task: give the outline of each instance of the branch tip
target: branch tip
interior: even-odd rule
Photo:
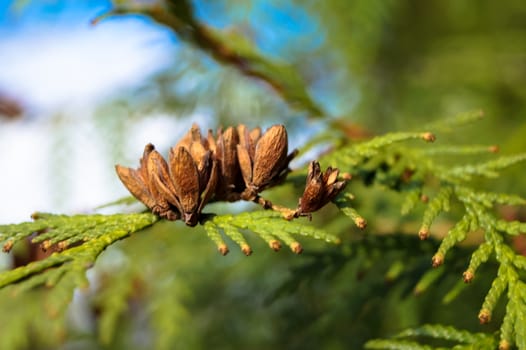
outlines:
[[[498,349],[501,350],[509,350],[510,348],[510,343],[506,340],[504,339],[499,342],[499,346]]]
[[[482,309],[479,313],[478,318],[480,322],[480,324],[486,324],[490,322],[491,320],[491,313],[490,311],[486,309]]]
[[[8,240],[8,241],[4,243],[2,250],[2,251],[6,253],[10,252],[10,251],[12,248],[14,244],[14,241],[12,240]]]
[[[436,253],[432,258],[432,265],[435,269],[436,268],[440,266],[444,263],[444,255],[441,253]]]
[[[420,240],[427,240],[429,238],[429,234],[430,234],[428,229],[426,228],[421,228],[418,233]]]
[[[57,249],[60,251],[62,251],[66,249],[69,245],[66,241],[62,241],[57,243]]]
[[[356,226],[360,229],[365,229],[367,226],[367,221],[362,217],[357,217],[354,221]]]
[[[41,247],[43,251],[47,251],[52,245],[52,242],[50,240],[46,240],[41,243]]]
[[[424,132],[426,133],[422,133],[421,136],[422,139],[427,142],[434,142],[436,140],[436,136],[433,133],[429,132]]]
[[[462,276],[463,276],[463,281],[466,283],[471,283],[474,278],[474,272],[470,269],[469,269],[465,271]]]
[[[289,246],[293,253],[294,252],[296,254],[301,254],[303,252],[303,248],[299,242],[292,242]]]
[[[247,256],[250,256],[252,253],[253,252],[250,246],[246,244],[245,244],[241,246],[241,249],[243,253]]]
[[[488,147],[488,151],[491,153],[498,153],[500,151],[500,147],[497,145],[492,145]]]
[[[282,246],[281,247],[281,243],[277,240],[271,240],[267,243],[269,243],[269,247],[276,252],[280,250]]]
[[[342,179],[346,181],[350,181],[352,179],[352,175],[349,173],[345,172],[341,174]]]
[[[222,244],[218,246],[218,250],[221,255],[225,256],[229,253],[229,249],[227,245],[226,244]]]

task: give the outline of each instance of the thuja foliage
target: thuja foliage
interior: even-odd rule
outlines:
[[[71,216],[42,213],[36,213],[31,216],[36,221],[15,225],[4,225],[0,227],[1,240],[5,241],[3,251],[8,252],[18,243],[29,245],[34,244],[39,244],[43,250],[53,249],[57,250],[47,258],[33,262],[2,274],[0,280],[1,287],[22,281],[18,288],[30,288],[41,285],[54,286],[63,276],[66,271],[76,271],[76,279],[82,284],[84,272],[94,263],[98,255],[109,245],[133,232],[140,230],[156,222],[158,218],[149,214],[120,214],[107,216],[101,215],[77,215]],[[32,276],[40,273],[37,279]]]
[[[51,344],[59,342],[65,334],[65,313],[76,288],[88,288],[89,283],[85,272],[92,267],[101,253],[112,244],[158,222],[158,217],[149,213],[102,215],[58,215],[43,213],[34,213],[32,222],[0,226],[0,238],[4,243],[3,252],[14,251],[15,256],[22,256],[19,266],[0,274],[0,285],[3,301],[14,306],[23,304],[26,311],[9,313],[10,322],[6,322],[2,328],[3,334],[0,341],[1,348],[22,348],[31,347],[30,340]],[[274,250],[279,250],[283,241],[294,253],[301,253],[303,248],[293,236],[301,235],[336,243],[339,238],[311,225],[284,220],[282,214],[269,211],[257,211],[233,215],[207,215],[203,222],[203,226],[210,239],[215,242],[222,254],[228,253],[228,248],[224,241],[223,234],[239,245],[244,254],[250,255],[252,250],[245,237],[246,232],[251,231],[257,234]],[[100,341],[110,344],[117,320],[127,307],[127,298],[134,290],[133,274],[127,273],[124,268],[111,278],[112,288],[99,295],[102,309]],[[174,300],[165,300],[175,286],[169,283],[158,308],[170,307]],[[35,250],[51,253],[43,257],[35,257]],[[25,329],[31,329],[36,338],[27,337]],[[34,318],[35,307],[42,318]],[[160,327],[166,327],[166,322],[160,321]],[[165,346],[170,349],[170,341]]]
[[[42,213],[35,213],[32,217],[36,221],[13,225],[1,225],[0,236],[4,242],[4,253],[13,249],[23,258],[22,266],[3,272],[0,276],[0,282],[3,305],[13,309],[9,311],[4,309],[4,315],[9,315],[7,319],[2,320],[2,337],[0,337],[0,347],[7,349],[28,348],[32,346],[31,341],[37,341],[39,345],[45,344],[54,345],[65,335],[65,312],[73,297],[75,288],[86,288],[89,283],[86,277],[86,270],[92,267],[100,253],[109,245],[134,232],[154,224],[158,219],[150,214],[82,215],[67,216]],[[38,261],[31,257],[36,244],[45,250],[55,250],[52,254]]]
[[[512,249],[509,244],[509,238],[526,231],[526,223],[518,221],[505,221],[497,216],[494,209],[496,205],[526,205],[525,199],[511,194],[487,192],[480,191],[470,185],[474,177],[482,177],[493,178],[498,176],[498,171],[516,163],[526,160],[526,154],[507,156],[475,164],[466,164],[445,167],[434,160],[432,156],[443,153],[457,155],[494,152],[495,148],[491,146],[480,147],[476,146],[428,149],[416,148],[411,149],[390,147],[386,151],[385,146],[398,141],[419,137],[428,140],[432,138],[431,134],[396,133],[376,138],[360,145],[345,146],[325,158],[330,161],[353,173],[361,175],[366,182],[380,184],[406,194],[401,210],[402,214],[410,212],[417,202],[422,200],[427,203],[418,235],[423,241],[429,237],[433,221],[443,212],[448,212],[454,203],[461,206],[463,213],[459,220],[447,231],[432,259],[432,264],[436,269],[443,264],[450,249],[466,239],[468,235],[476,235],[482,233],[483,241],[473,253],[463,275],[464,283],[471,283],[479,266],[494,257],[500,266],[496,276],[482,304],[478,317],[481,323],[490,323],[492,313],[501,296],[506,292],[506,314],[500,329],[500,348],[505,349],[513,345],[526,348],[526,328],[523,323],[526,310],[526,286],[520,277],[524,272],[526,258]],[[437,129],[478,118],[481,113],[475,112],[460,116],[455,120],[446,121],[443,126],[435,125]],[[387,341],[373,343],[376,348],[381,348],[381,343],[387,348],[412,348],[411,342],[405,346],[392,345]],[[435,194],[429,197],[426,193],[431,183]]]
[[[446,349],[454,348],[459,350],[464,349],[495,349],[497,345],[494,336],[483,333],[472,333],[441,325],[425,325],[418,328],[406,330],[398,334],[391,340],[374,340],[367,342],[366,349],[413,349],[417,350]],[[449,346],[433,347],[423,345],[416,341],[411,340],[415,338],[429,338],[442,340]]]

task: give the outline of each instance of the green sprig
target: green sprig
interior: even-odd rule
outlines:
[[[221,236],[222,233],[229,237],[237,244],[246,255],[250,255],[252,250],[244,235],[244,231],[250,231],[259,236],[268,243],[271,248],[275,250],[279,250],[281,246],[280,240],[288,245],[293,252],[298,253],[302,252],[301,244],[293,238],[293,235],[300,235],[332,243],[340,243],[339,238],[321,229],[295,221],[291,221],[284,219],[281,213],[270,211],[256,211],[243,213],[236,215],[228,215],[214,216],[205,222],[204,226],[209,236],[216,244],[221,253],[226,254],[228,249]]]

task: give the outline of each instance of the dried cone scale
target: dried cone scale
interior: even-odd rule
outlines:
[[[170,220],[177,220],[180,216],[178,210],[170,205],[159,192],[158,187],[152,183],[151,179],[153,176],[152,171],[156,172],[158,167],[163,168],[163,164],[155,164],[159,161],[164,162],[164,168],[166,164],[160,155],[155,150],[153,144],[147,144],[144,149],[143,156],[140,160],[140,165],[138,169],[134,169],[116,165],[116,170],[119,177],[125,186],[133,196],[143,203],[156,214]]]
[[[180,210],[175,204],[170,202],[168,197],[165,196],[162,190],[164,188],[159,185],[160,184],[166,187],[171,187],[167,163],[164,159],[158,152],[154,150],[149,155],[147,163],[147,170],[149,177],[148,182],[150,186],[150,190],[156,199],[156,205],[152,211],[162,217],[172,220],[176,220],[180,218],[181,214]]]
[[[134,197],[145,204],[148,208],[152,209],[155,204],[155,199],[149,189],[147,168],[146,165],[149,153],[155,148],[152,144],[147,144],[144,149],[143,156],[140,160],[140,164],[138,169],[127,168],[120,165],[116,165],[116,171],[121,181]]]
[[[237,146],[237,152],[239,164],[245,185],[245,189],[241,194],[242,199],[251,201],[256,199],[258,193],[269,187],[280,183],[290,171],[288,167],[289,163],[297,153],[295,149],[291,154],[288,154],[288,142],[286,128],[282,125],[275,125],[271,127],[260,137],[258,131],[249,133],[244,125],[240,125],[238,129],[240,134],[240,142]]]
[[[240,169],[238,164],[237,151],[237,146],[239,143],[239,135],[237,129],[230,127],[224,131],[220,127],[217,132],[216,141],[213,137],[212,131],[209,129],[208,138],[208,143],[210,148],[213,152],[218,164],[218,181],[215,196],[215,200],[236,201],[240,199],[239,193],[244,189],[241,177]]]
[[[193,158],[189,151],[183,147],[172,148],[170,152],[170,173],[175,192],[175,196],[179,199],[180,207],[180,211],[186,224],[194,227],[197,223],[203,207],[207,203],[215,188],[217,181],[216,163],[212,160],[210,151],[205,151],[201,154],[196,155],[197,159]]]

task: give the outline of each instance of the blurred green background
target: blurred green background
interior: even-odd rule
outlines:
[[[264,58],[299,74],[310,97],[323,113],[318,117],[302,104],[291,104],[265,82],[243,75],[237,68],[219,63],[206,53],[145,16],[114,17],[90,27],[89,21],[111,8],[111,3],[102,0],[88,1],[4,1],[0,7],[0,157],[3,170],[0,185],[0,222],[24,221],[33,210],[69,212],[90,211],[96,206],[127,194],[113,172],[114,163],[135,166],[145,143],[152,142],[165,153],[194,121],[206,128],[242,123],[266,126],[279,122],[287,125],[291,147],[300,147],[317,133],[337,128],[356,139],[392,131],[415,130],[430,122],[475,109],[484,110],[484,120],[437,139],[444,144],[498,144],[503,155],[526,151],[526,7],[522,1],[390,1],[368,0],[283,1],[192,0],[195,18],[233,41],[252,44]],[[298,257],[284,250],[276,255],[255,238],[252,242],[255,253],[248,259],[235,250],[223,259],[199,229],[186,229],[179,223],[163,223],[128,239],[106,251],[90,277],[93,286],[77,295],[71,307],[71,322],[64,349],[101,348],[97,339],[105,337],[98,314],[104,307],[104,291],[114,291],[123,280],[134,282],[117,323],[115,335],[106,347],[128,349],[162,347],[229,349],[233,348],[356,349],[370,338],[387,336],[406,327],[431,322],[441,322],[476,331],[493,331],[498,323],[482,327],[475,318],[494,271],[487,265],[488,277],[479,279],[450,304],[444,305],[441,298],[455,285],[469,258],[464,248],[457,250],[440,281],[416,297],[413,284],[427,271],[435,243],[420,244],[414,236],[396,235],[407,231],[398,218],[399,199],[378,189],[365,189],[356,183],[356,206],[371,224],[365,235],[329,208],[317,214],[313,221],[343,238],[341,248],[306,242],[306,253]],[[480,185],[526,196],[523,167],[508,170],[504,178]],[[292,206],[298,194],[289,186],[270,191],[269,198],[289,198]],[[389,277],[395,262],[402,261],[410,269],[403,276]],[[247,208],[242,205],[214,205],[209,211],[232,212]],[[300,168],[307,159],[294,163]],[[381,231],[393,236],[375,235]]]

